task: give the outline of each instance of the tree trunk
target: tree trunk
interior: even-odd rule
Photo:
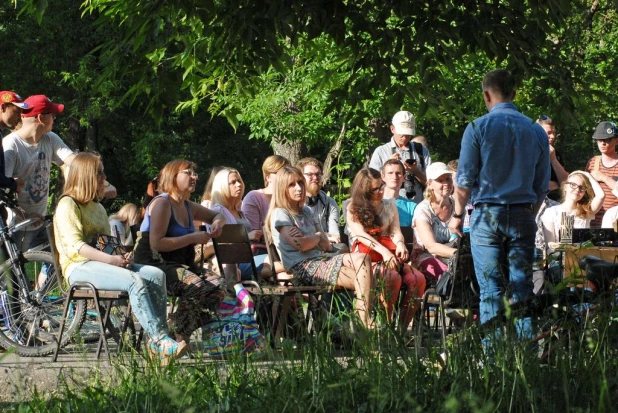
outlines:
[[[91,118],[90,121],[90,126],[86,130],[86,146],[88,150],[94,151],[98,151],[98,134],[97,121]]]
[[[81,149],[82,147],[82,131],[79,122],[79,120],[73,117],[69,117],[68,122],[68,127],[66,136],[62,137],[64,141],[72,150]]]
[[[329,151],[324,161],[322,184],[323,187],[328,182],[332,175],[331,168],[334,160],[339,156],[344,138],[345,138],[347,130],[347,125],[344,123],[342,126],[340,133],[336,140],[334,144]]]
[[[282,156],[286,158],[294,165],[302,158],[303,146],[301,142],[296,140],[294,141],[278,139],[274,139],[273,144],[274,154]]]

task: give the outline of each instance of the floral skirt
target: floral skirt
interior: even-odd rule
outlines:
[[[305,285],[335,285],[342,266],[344,255],[341,254],[333,256],[322,256],[305,260],[294,265],[290,270],[298,282]]]

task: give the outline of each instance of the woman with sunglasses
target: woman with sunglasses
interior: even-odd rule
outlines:
[[[198,175],[195,171],[196,165],[192,162],[180,159],[169,162],[159,173],[158,194],[148,205],[136,244],[134,261],[138,263],[157,267],[165,271],[168,294],[179,297],[177,311],[168,316],[168,322],[178,341],[189,343],[190,336],[197,328],[207,323],[224,297],[223,279],[211,272],[197,267],[194,262],[195,244],[205,244],[211,239],[221,234],[222,228],[226,221],[225,217],[189,200],[190,195],[195,191]],[[196,231],[194,223],[195,219],[210,224],[210,232]]]
[[[382,263],[374,263],[374,269],[378,270],[378,278],[384,281],[384,292],[381,297],[386,308],[388,321],[392,320],[392,314],[399,295],[399,289],[402,282],[407,286],[401,312],[400,327],[405,332],[416,311],[415,298],[421,298],[425,289],[426,281],[424,276],[408,264],[409,256],[399,224],[399,216],[395,199],[383,199],[385,185],[379,172],[371,168],[363,168],[357,174],[353,182],[351,193],[351,199],[347,207],[346,220],[351,237],[351,241],[365,245],[382,256]],[[377,238],[382,236],[389,237],[395,246],[394,253],[379,242]]]
[[[546,244],[560,242],[560,230],[562,226],[562,214],[565,213],[569,216],[574,216],[574,221],[573,228],[590,228],[590,224],[596,214],[600,209],[605,198],[605,194],[599,183],[587,172],[581,171],[575,171],[568,175],[567,179],[562,184],[563,195],[561,204],[547,208],[541,217],[544,229]]]

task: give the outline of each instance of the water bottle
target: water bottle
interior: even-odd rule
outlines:
[[[449,230],[450,232],[450,237],[449,242],[452,242],[458,239],[459,237],[459,235],[455,233],[451,230]]]

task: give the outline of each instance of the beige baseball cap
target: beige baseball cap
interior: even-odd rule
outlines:
[[[400,111],[395,114],[392,120],[392,125],[394,126],[396,134],[404,135],[415,136],[415,120],[413,114],[407,111]]]

